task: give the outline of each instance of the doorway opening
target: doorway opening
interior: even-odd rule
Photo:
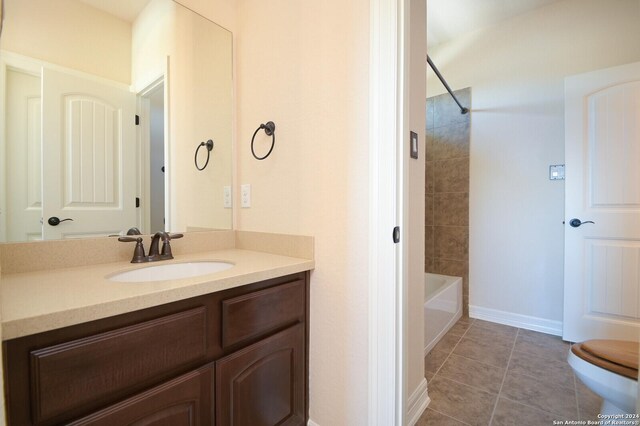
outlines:
[[[167,145],[168,141],[166,111],[166,88],[164,75],[139,93],[139,113],[140,167],[139,186],[138,190],[140,203],[139,215],[143,233],[153,233],[159,231],[165,231],[168,220],[168,188]]]

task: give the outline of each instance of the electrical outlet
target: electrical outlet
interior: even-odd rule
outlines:
[[[223,197],[223,207],[226,208],[232,208],[232,197],[231,186],[224,186]]]
[[[245,185],[241,185],[241,207],[244,208],[250,208],[251,206],[251,185],[249,184],[243,184]]]

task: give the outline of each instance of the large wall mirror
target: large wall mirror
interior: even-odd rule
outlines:
[[[0,215],[0,242],[79,238],[116,235],[135,227],[146,234],[162,230],[177,232],[232,228],[231,190],[232,184],[232,33],[172,0],[0,0],[4,2],[4,25],[0,39]],[[196,149],[211,139],[214,148],[201,147],[196,158]]]

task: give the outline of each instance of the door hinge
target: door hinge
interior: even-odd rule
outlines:
[[[397,244],[398,243],[400,242],[400,228],[401,227],[398,226],[394,227],[392,237],[393,235],[393,242]]]
[[[135,199],[135,207],[138,208],[140,207],[140,199],[141,198],[137,197]]]
[[[135,125],[139,125],[140,123],[140,117],[139,115],[135,115]]]

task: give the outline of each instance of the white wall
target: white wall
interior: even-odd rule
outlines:
[[[127,84],[131,82],[131,24],[78,1],[70,0],[5,0],[5,20],[0,44],[0,48],[62,66],[74,69]]]
[[[295,0],[238,0],[236,44],[237,48],[237,146],[239,184],[252,184],[252,207],[238,211],[238,229],[311,235],[315,237],[316,268],[311,275],[310,365],[310,419],[321,425],[367,425],[368,393],[368,161],[368,130],[369,0],[302,2]],[[254,160],[250,151],[251,136],[259,125],[270,120],[276,123],[276,145],[270,157],[263,161]],[[266,139],[262,133],[255,148],[261,153],[265,152]]]
[[[548,180],[548,165],[564,163],[564,77],[570,75],[640,60],[640,3],[636,0],[565,0],[461,37],[431,50],[429,54],[453,88],[472,87],[470,190],[470,312],[489,309],[534,317],[524,320],[559,328],[562,318],[563,294],[564,182]],[[445,92],[431,72],[428,76],[428,97]]]

